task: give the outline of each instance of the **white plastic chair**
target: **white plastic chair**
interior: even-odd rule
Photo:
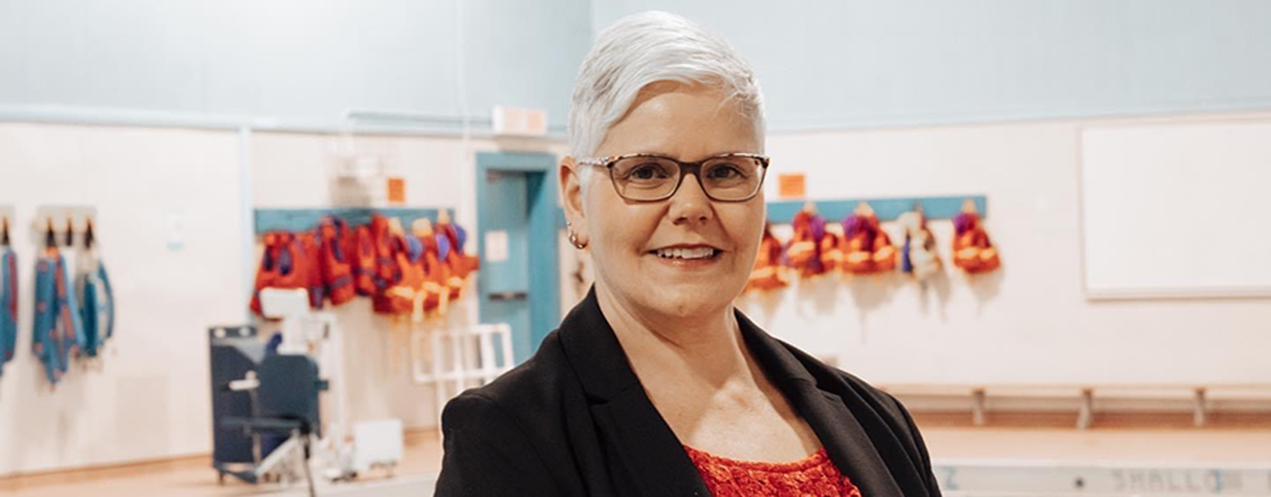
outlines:
[[[434,385],[439,431],[441,412],[446,402],[471,386],[479,386],[490,382],[513,367],[513,358],[510,326],[504,323],[492,324],[483,324],[459,330],[414,331],[411,336],[412,365],[413,379],[417,383]],[[424,361],[421,348],[427,338],[431,346],[431,361]],[[496,353],[494,344],[496,340],[501,344],[501,353]]]

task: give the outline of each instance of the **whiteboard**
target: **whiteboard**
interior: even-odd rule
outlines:
[[[1271,118],[1258,120],[1167,123],[1082,128],[1080,135],[1080,178],[1084,282],[1087,299],[1271,296]]]

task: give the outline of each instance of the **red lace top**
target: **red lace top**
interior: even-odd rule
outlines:
[[[860,491],[832,462],[823,448],[803,460],[784,463],[774,463],[739,461],[717,456],[685,446],[686,451],[713,497],[802,497],[806,496],[827,497],[861,497]]]

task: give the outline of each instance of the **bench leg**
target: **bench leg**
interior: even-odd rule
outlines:
[[[976,426],[984,426],[986,423],[986,399],[985,390],[981,388],[978,388],[973,391],[973,424]]]
[[[1203,427],[1206,422],[1206,418],[1207,414],[1206,409],[1206,390],[1203,388],[1196,388],[1194,397],[1195,401],[1194,412],[1194,425],[1197,427]]]
[[[1081,403],[1077,423],[1077,429],[1084,430],[1090,428],[1093,423],[1093,389],[1086,388],[1081,391]]]

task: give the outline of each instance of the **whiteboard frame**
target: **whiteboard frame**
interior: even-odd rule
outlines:
[[[1146,126],[1190,126],[1200,124],[1238,124],[1271,122],[1271,113],[1167,117],[1109,121],[1077,125],[1075,136],[1077,168],[1078,212],[1080,267],[1083,293],[1088,301],[1099,301],[1209,299],[1258,299],[1271,298],[1271,286],[1157,287],[1149,287],[1106,289],[1090,289],[1087,270],[1088,261],[1086,233],[1085,151],[1084,140],[1087,131],[1135,128]]]

